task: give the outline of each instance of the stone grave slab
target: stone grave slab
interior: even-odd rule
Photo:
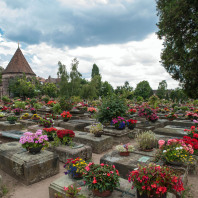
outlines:
[[[93,134],[79,131],[75,131],[74,143],[75,142],[79,142],[77,143],[85,144],[91,147],[92,148],[92,152],[95,153],[99,154],[108,150],[112,148],[113,146],[113,138],[105,135],[103,135],[100,137],[95,137]]]
[[[65,128],[65,129],[76,130],[83,131],[86,126],[91,125],[93,121],[91,120],[82,120],[78,119],[80,120],[71,120],[67,122],[61,121],[63,122],[59,122],[59,126]]]
[[[20,120],[19,122],[25,127],[32,126],[30,125],[35,125],[35,122],[29,119],[25,120]]]
[[[158,128],[153,131],[154,133],[166,136],[182,137],[187,134],[184,130],[185,129],[177,126],[170,125],[168,125],[163,128]]]
[[[166,124],[166,125],[170,125],[179,126],[184,128],[188,128],[187,129],[194,125],[194,122],[190,120],[179,120],[175,119],[177,120],[169,121],[167,119]]]
[[[32,125],[27,127],[28,131],[35,132],[40,129],[43,129],[44,127],[37,125]],[[64,128],[58,127],[54,127],[61,130],[62,129]]]
[[[20,143],[10,143],[0,144],[0,168],[7,173],[18,180],[26,185],[29,185],[37,182],[52,176],[58,173],[59,171],[59,161],[58,156],[54,153],[49,151],[43,150],[39,154],[33,155],[28,152],[24,149],[22,148]]]
[[[5,131],[1,133],[3,137],[6,137],[18,140],[20,139],[20,137],[25,133],[21,131],[12,130],[10,131]]]
[[[166,122],[163,120],[159,120],[154,123],[150,122],[146,120],[147,121],[142,121],[140,125],[136,125],[138,126],[135,128],[145,130],[147,131],[150,130],[153,130],[157,128],[164,127]]]
[[[3,131],[15,130],[19,130],[23,128],[23,125],[21,123],[17,122],[15,124],[11,124],[7,121],[3,122],[5,121],[1,121],[0,124],[0,130]]]
[[[122,143],[126,143],[130,141],[129,135],[130,137],[135,136],[136,133],[142,131],[139,129],[135,128],[134,130],[130,130],[127,128],[126,128],[123,130],[118,130],[116,129],[112,126],[107,126],[109,127],[104,127],[103,131],[105,136],[111,136],[113,139],[113,144],[116,145]],[[91,131],[89,130],[91,126],[86,126],[84,130],[87,132]]]
[[[119,152],[117,151],[112,151],[106,154],[100,159],[100,163],[110,164],[112,165],[114,164],[116,168],[119,172],[121,177],[125,179],[129,178],[128,177],[129,172],[135,169],[135,167],[136,169],[138,164],[147,164],[154,161],[154,159],[152,156],[144,155],[136,153],[130,153],[130,155],[128,156],[120,156]]]
[[[66,163],[67,159],[71,158],[75,159],[75,158],[79,157],[85,160],[90,160],[92,157],[92,148],[90,146],[82,144],[75,143],[75,146],[71,147],[72,146],[67,146],[63,145],[56,147],[51,147],[47,149],[54,152],[59,156],[59,161]]]

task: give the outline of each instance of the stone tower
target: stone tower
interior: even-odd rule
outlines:
[[[2,73],[2,94],[5,95],[9,96],[9,89],[8,91],[9,85],[9,80],[14,78],[16,77],[23,76],[24,72],[27,78],[30,78],[37,75],[32,71],[32,70],[30,66],[24,56],[21,50],[18,45],[18,48],[10,61],[6,68]]]

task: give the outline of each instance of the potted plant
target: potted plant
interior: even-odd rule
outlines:
[[[75,134],[72,130],[64,129],[62,130],[58,130],[56,131],[56,135],[54,139],[54,145],[58,145],[60,144],[67,145],[71,144],[72,141],[75,136]]]
[[[40,152],[42,148],[47,147],[48,145],[47,141],[48,141],[47,135],[43,135],[42,132],[42,130],[37,130],[36,133],[27,132],[21,137],[19,142],[21,143],[23,148],[25,148],[30,152],[28,153],[35,154],[36,154]]]
[[[145,151],[152,151],[155,146],[156,146],[157,140],[155,135],[156,134],[151,131],[144,131],[146,132],[139,133],[136,135],[136,139],[138,143],[139,147],[140,150]]]
[[[64,191],[66,192],[66,195],[65,193],[66,197],[71,198],[86,198],[84,195],[80,194],[79,194],[81,190],[81,187],[77,188],[75,184],[73,185],[71,185],[67,187],[64,187]]]
[[[30,110],[32,114],[36,114],[37,112],[37,110],[33,107],[31,108],[30,109]]]
[[[43,128],[43,134],[46,135],[47,135],[49,141],[54,141],[54,136],[55,138],[57,129],[53,127],[49,128]]]
[[[116,129],[121,130],[125,129],[126,123],[125,119],[122,117],[118,116],[118,117],[113,119],[112,122],[112,123],[115,127]]]
[[[18,108],[16,108],[12,110],[15,114],[16,115],[20,115],[23,110],[24,109]]]
[[[1,110],[2,112],[6,112],[8,108],[9,107],[3,106]]]
[[[120,155],[123,156],[129,156],[129,153],[133,151],[134,151],[134,146],[129,144],[128,142],[128,144],[124,144],[123,146],[123,144],[119,145],[116,146],[116,150],[119,151]]]
[[[165,115],[168,120],[171,121],[172,121],[177,118],[177,115],[173,112],[172,112],[167,115]]]
[[[82,112],[82,113],[87,111],[87,107],[88,105],[82,102],[81,102],[77,104],[76,107],[76,108]]]
[[[51,100],[52,101],[48,101],[47,104],[48,106],[53,107],[54,104],[56,104],[56,102]]]
[[[164,161],[165,163],[175,165],[180,165],[192,163],[194,162],[194,157],[193,159],[192,155],[194,152],[194,151],[191,145],[189,143],[188,145],[184,143],[184,141],[180,139],[169,139],[167,143],[166,144],[164,140],[159,140],[158,142],[159,146],[159,150],[157,154],[156,155],[156,159],[160,159]]]
[[[20,117],[20,119],[25,120],[30,118],[29,114],[27,113],[26,113]]]
[[[38,122],[41,118],[41,117],[37,115],[39,114],[33,114],[33,116],[31,118],[32,121],[37,121]]]
[[[17,117],[15,116],[9,116],[8,115],[7,120],[10,124],[15,124],[15,123],[17,119]]]
[[[181,177],[175,174],[175,171],[169,167],[165,166],[160,166],[152,163],[144,166],[139,165],[137,169],[133,170],[129,175],[128,180],[130,183],[133,182],[132,189],[134,186],[137,190],[137,198],[166,198],[167,191],[168,192],[178,193],[182,194],[180,193],[185,190],[184,189],[183,183]]]
[[[46,113],[45,116],[45,118],[51,118],[49,119],[57,120],[58,118],[59,117],[55,115],[50,113]]]
[[[193,120],[198,118],[198,114],[193,112],[187,112],[185,116],[186,118],[191,120],[192,122]]]
[[[89,112],[92,114],[97,112],[96,108],[92,107],[88,107],[87,110]]]
[[[93,133],[95,137],[101,137],[101,136],[103,133],[103,126],[100,122],[98,123],[94,123],[91,125],[89,131],[90,129],[90,133]]]
[[[45,118],[41,118],[39,121],[39,126],[44,126],[42,127],[48,128],[53,126],[53,120],[51,119]]]
[[[0,113],[0,120],[1,120],[5,117],[5,113],[1,112]]]
[[[136,109],[131,109],[133,108],[129,109],[128,111],[130,115],[134,115],[137,111]]]
[[[63,113],[61,113],[61,117],[62,117],[64,122],[66,122],[71,119],[72,116],[69,111],[63,111]]]
[[[159,118],[156,113],[152,113],[154,114],[148,115],[147,119],[148,117],[148,120],[154,123],[159,119]]]
[[[119,186],[119,173],[117,169],[116,169],[114,165],[110,165],[104,164],[103,163],[99,164],[89,163],[87,167],[85,167],[85,171],[83,175],[85,181],[85,185],[88,186],[88,189],[92,190],[93,194],[96,196],[103,197],[110,196],[112,192],[115,188]]]
[[[64,166],[64,167],[66,170],[65,174],[67,175],[67,174],[74,179],[82,179],[83,175],[83,173],[85,170],[86,165],[87,167],[87,163],[82,159],[78,157],[79,158],[74,159],[70,158],[72,159],[67,159],[67,161]]]
[[[136,126],[137,120],[129,119],[130,120],[126,120],[127,125],[130,130],[133,130]]]

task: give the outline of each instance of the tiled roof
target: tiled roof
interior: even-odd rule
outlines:
[[[11,60],[4,71],[1,73],[4,74],[21,73],[23,73],[36,76],[36,75],[32,70],[30,66],[26,60],[21,50],[19,49],[21,48],[18,48],[15,53]]]

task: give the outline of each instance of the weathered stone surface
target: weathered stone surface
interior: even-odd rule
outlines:
[[[130,130],[127,128],[126,128],[123,130],[118,130],[116,129],[112,126],[107,126],[109,127],[104,127],[103,131],[105,136],[111,136],[113,139],[113,144],[116,145],[122,143],[126,143],[130,141],[130,138],[129,137],[135,136],[136,133],[142,131],[139,129],[135,128],[134,130]],[[88,132],[90,131],[90,127],[92,126],[86,126],[84,130]]]
[[[3,183],[2,182],[2,178],[0,174],[0,197],[3,197],[3,191],[2,187]]]
[[[28,129],[27,127],[28,131],[35,132],[40,129],[43,129],[44,127],[37,125],[32,125],[28,127]],[[58,127],[55,128],[59,129],[63,129],[64,128]]]
[[[21,123],[17,122],[15,124],[11,124],[7,121],[4,122],[3,120],[1,123],[0,121],[0,130],[4,131],[15,130],[19,130],[23,128],[23,125]]]
[[[113,146],[113,141],[112,137],[106,136],[107,135],[103,135],[100,137],[94,137],[94,135],[90,133],[83,132],[77,131],[75,131],[75,134],[74,141],[80,143],[88,145],[92,148],[92,152],[98,154],[108,150],[112,148]]]
[[[19,122],[25,127],[32,126],[30,125],[35,125],[35,122],[31,120],[27,119],[29,120],[20,120]]]
[[[153,130],[160,127],[164,127],[166,123],[166,121],[164,120],[159,120],[154,123],[151,122],[146,120],[147,121],[142,121],[139,125],[138,124],[136,128],[139,129],[146,130],[144,131]]]
[[[194,122],[189,120],[179,120],[175,119],[177,120],[169,121],[167,119],[166,124],[166,125],[170,125],[179,126],[185,128],[189,128],[194,125]]]
[[[86,119],[88,120],[82,120],[82,119],[80,120],[71,120],[67,122],[62,121],[62,122],[59,123],[59,126],[65,128],[65,129],[76,130],[83,131],[86,126],[91,125],[93,121],[91,120]]]
[[[58,156],[54,153],[45,150],[41,151],[41,153],[34,155],[31,154],[21,147],[21,144],[17,143],[8,143],[4,144],[0,144],[0,168],[7,173],[12,176],[26,185],[28,185],[32,184],[56,174],[59,172],[59,161]]]
[[[75,158],[79,157],[85,160],[90,160],[92,157],[92,149],[91,147],[87,145],[79,144],[78,143],[73,147],[63,145],[61,146],[48,148],[52,151],[56,153],[59,157],[59,161],[63,162],[64,164],[67,160],[67,159],[71,158],[75,159]]]
[[[6,137],[14,139],[19,140],[20,138],[24,133],[25,132],[12,130],[10,131],[5,131],[1,133],[3,137]]]
[[[175,126],[167,125],[166,127],[162,128],[158,128],[154,130],[154,133],[166,136],[182,137],[187,134],[184,130],[184,128],[177,127]]]
[[[114,164],[116,168],[119,172],[121,177],[125,179],[129,178],[128,177],[129,172],[135,169],[135,167],[136,169],[138,164],[148,164],[148,163],[153,161],[155,159],[151,156],[148,156],[148,153],[146,152],[147,155],[145,155],[134,153],[130,153],[130,155],[128,156],[120,156],[118,151],[112,151],[106,154],[100,159],[100,163],[110,164],[112,165]]]

